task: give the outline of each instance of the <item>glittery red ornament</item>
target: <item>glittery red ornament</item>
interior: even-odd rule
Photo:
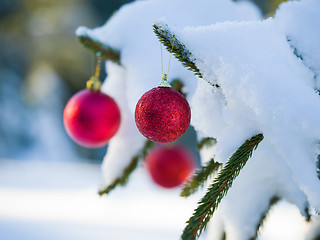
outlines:
[[[172,146],[166,146],[162,145],[157,147],[147,155],[145,163],[149,173],[152,178],[154,182],[163,187],[168,188],[173,188],[179,186],[185,182],[190,176],[195,169],[195,160],[191,152],[186,148],[180,145]]]
[[[174,141],[184,134],[189,126],[191,117],[190,107],[184,96],[177,91],[169,87],[157,87],[148,91],[141,97],[136,106],[135,113],[135,121],[139,130],[145,137],[154,142],[165,143]]]
[[[115,101],[107,95],[99,91],[95,91],[84,89],[73,96],[68,102],[64,110],[63,120],[66,131],[71,138],[80,145],[87,147],[94,148],[101,147],[107,144],[111,137],[113,137],[119,128],[121,118],[120,115],[120,111]]]

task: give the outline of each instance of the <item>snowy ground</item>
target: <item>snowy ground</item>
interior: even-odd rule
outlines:
[[[1,160],[0,165],[0,240],[87,240],[91,239],[100,240],[178,240],[185,222],[189,217],[203,192],[186,200],[178,197],[179,190],[163,190],[153,185],[142,169],[134,174],[132,180],[126,188],[120,188],[112,192],[110,196],[101,198],[96,194],[100,178],[100,166],[86,163],[63,163],[28,161],[15,161]],[[306,229],[301,216],[295,207],[286,203],[282,203],[277,207],[273,209],[269,219],[273,220],[266,223],[260,240],[299,240],[303,239],[303,233]],[[206,239],[204,234],[202,239]]]

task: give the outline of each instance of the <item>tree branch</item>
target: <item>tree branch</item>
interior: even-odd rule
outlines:
[[[186,48],[184,44],[181,43],[179,39],[178,39],[167,29],[163,27],[156,24],[153,24],[153,29],[159,40],[166,48],[170,53],[172,49],[173,53],[178,60],[189,70],[193,71],[199,78],[203,78],[203,77],[200,71],[197,67],[194,62],[195,60],[192,56],[191,52]],[[220,86],[217,84],[213,84],[209,82],[212,85],[218,88]],[[172,48],[173,38],[174,40],[175,38],[174,43]]]
[[[209,221],[215,210],[218,206],[224,196],[226,195],[234,180],[239,174],[241,170],[245,165],[252,154],[259,144],[263,139],[263,134],[259,134],[254,136],[239,147],[239,148],[231,157],[219,173],[217,177],[213,182],[213,184],[209,187],[207,192],[198,204],[198,206],[193,215],[187,222],[187,225],[184,230],[182,234],[182,240],[195,240],[201,233],[206,227]]]
[[[197,171],[194,175],[185,185],[182,189],[180,196],[185,197],[187,197],[196,192],[199,188],[199,187],[203,187],[208,178],[217,171],[222,164],[217,162],[212,158],[207,164]]]
[[[103,189],[98,192],[99,195],[101,196],[105,194],[109,194],[109,192],[113,190],[118,186],[124,186],[128,181],[130,176],[134,171],[137,167],[140,159],[144,159],[147,154],[150,150],[154,144],[152,141],[147,140],[143,148],[139,154],[135,155],[132,159],[130,163],[123,171],[122,176],[119,177],[114,180],[111,184],[107,186]]]
[[[267,218],[269,212],[272,207],[279,202],[280,198],[276,196],[272,197],[267,208],[263,214],[262,215],[258,224],[256,228],[256,232],[255,236],[254,236],[248,240],[255,240],[257,239],[260,228],[262,227]]]
[[[117,50],[98,41],[96,41],[87,36],[77,36],[79,40],[83,45],[94,53],[96,54],[100,54],[101,57],[105,60],[110,60],[118,64],[120,64],[120,52]]]

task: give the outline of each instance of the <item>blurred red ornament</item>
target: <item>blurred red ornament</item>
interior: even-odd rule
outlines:
[[[180,145],[170,146],[158,146],[148,154],[145,161],[148,171],[154,182],[161,186],[165,188],[173,188],[179,186],[185,182],[191,175],[195,169],[196,164],[193,156],[191,152],[186,148]]]
[[[73,96],[68,102],[64,110],[63,120],[66,131],[71,138],[77,143],[85,147],[94,148],[101,147],[107,144],[111,137],[115,135],[119,127],[121,118],[120,111],[116,102],[109,96],[99,91],[93,91],[88,89],[84,89]]]
[[[160,143],[165,143],[174,141],[183,135],[189,127],[191,115],[189,104],[183,95],[170,87],[157,87],[148,91],[141,97],[136,106],[135,113],[135,121],[138,128],[142,135],[152,141]]]

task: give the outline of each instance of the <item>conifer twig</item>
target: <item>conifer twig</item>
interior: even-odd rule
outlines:
[[[167,29],[163,29],[163,28],[155,24],[153,26],[153,30],[159,39],[159,40],[166,48],[170,53],[172,51],[179,61],[181,61],[184,66],[188,68],[188,70],[191,70],[195,72],[195,74],[202,78],[202,76],[199,69],[198,69],[193,61],[194,61],[191,56],[191,54],[181,42]],[[174,43],[173,46],[172,45],[173,42]],[[175,38],[174,42],[173,41]]]
[[[239,174],[241,170],[245,165],[248,160],[251,156],[253,152],[257,147],[259,143],[264,139],[263,134],[259,134],[254,136],[239,147],[237,151],[233,154],[229,160],[222,169],[214,180],[212,185],[208,189],[205,195],[198,204],[198,206],[195,210],[193,216],[187,221],[187,225],[184,230],[182,234],[182,240],[195,240],[201,233],[206,227],[212,215],[224,196],[226,195],[234,180]]]
[[[276,196],[275,196],[271,198],[269,204],[267,208],[261,216],[260,220],[256,228],[256,232],[255,236],[254,236],[248,240],[255,240],[257,239],[260,228],[262,227],[267,218],[269,212],[272,207],[279,202],[280,198]]]
[[[215,138],[207,137],[202,139],[201,140],[197,145],[197,149],[200,150],[205,147],[210,147],[216,144],[217,142],[217,140]]]
[[[176,57],[188,70],[192,70],[199,78],[203,78],[203,77],[200,71],[197,67],[194,62],[195,60],[192,56],[191,52],[186,48],[184,44],[183,44],[167,29],[163,28],[163,27],[156,24],[154,24],[153,27],[154,32],[157,36],[158,37],[160,42],[164,45],[169,52],[173,51],[173,53]],[[216,88],[220,86],[217,84],[213,84]],[[175,38],[174,43],[172,47],[173,39]],[[212,85],[212,83],[208,82],[211,84]]]
[[[304,210],[305,216],[305,220],[308,222],[312,221],[311,220],[311,216],[309,212],[309,210],[310,210],[308,206],[306,206]]]
[[[207,164],[197,171],[194,175],[185,185],[182,189],[180,196],[184,197],[188,197],[189,196],[197,191],[199,187],[203,187],[205,183],[209,176],[216,172],[221,165],[222,164],[217,162],[212,158]]]
[[[94,40],[87,36],[78,36],[79,41],[87,48],[93,52],[93,53],[97,54],[99,53],[102,59],[106,60],[110,60],[118,64],[120,64],[120,52],[117,50],[98,41]]]
[[[186,183],[182,189],[180,196],[185,197],[187,197],[196,192],[199,188],[199,187],[203,187],[209,176],[216,172],[221,164],[217,162],[212,158],[206,165],[201,167],[193,176],[190,180],[186,182]],[[217,142],[215,138],[208,137],[201,139],[201,141],[197,144],[197,148],[199,151],[204,148],[207,147],[211,147],[217,143],[215,142]]]
[[[154,144],[152,141],[148,140],[147,140],[143,148],[139,154],[135,155],[132,159],[130,163],[124,170],[121,176],[115,179],[111,184],[107,186],[103,189],[98,192],[99,195],[101,196],[105,194],[107,194],[118,186],[124,186],[128,181],[130,176],[137,167],[140,159],[144,159],[147,154]]]

